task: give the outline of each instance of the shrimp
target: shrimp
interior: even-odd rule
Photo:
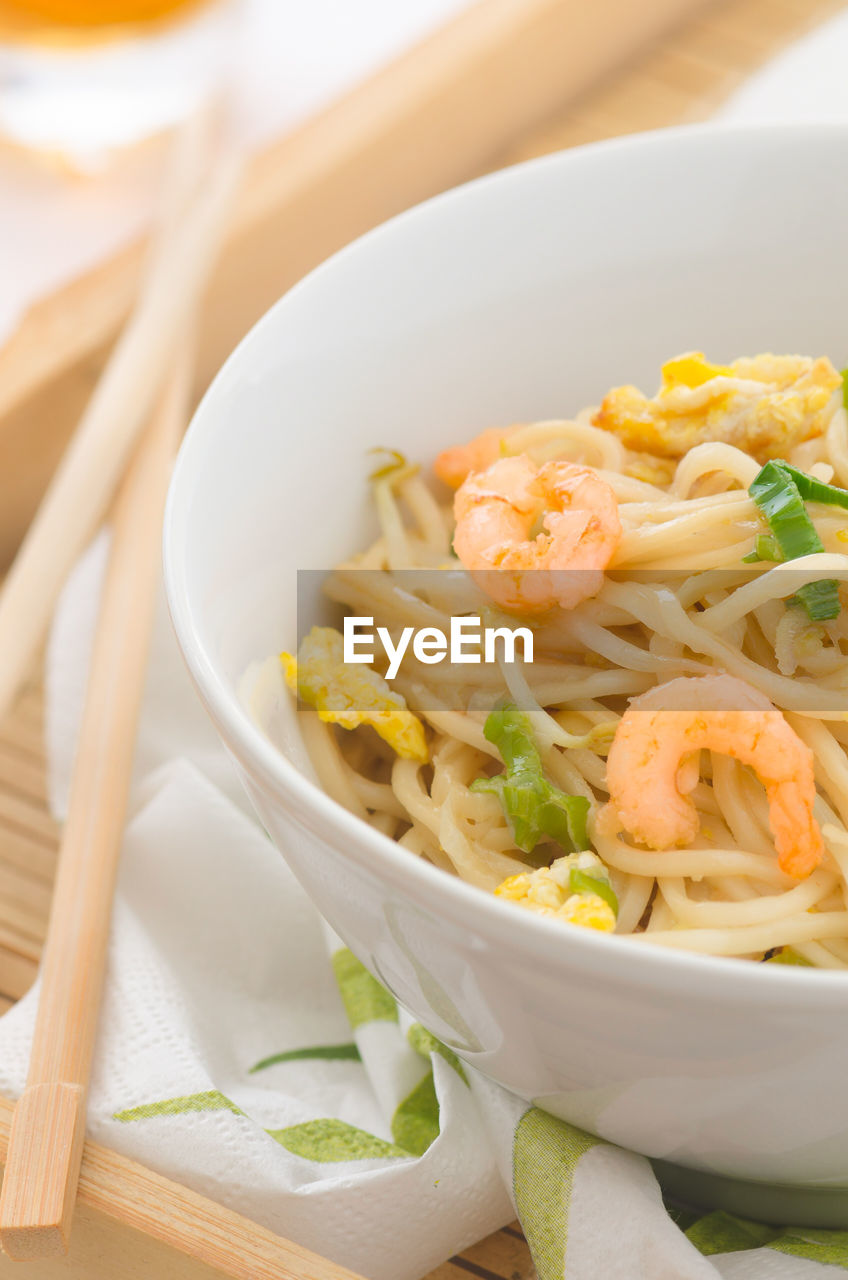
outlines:
[[[687,794],[698,782],[697,753],[704,748],[728,755],[752,767],[765,786],[769,805],[769,820],[781,869],[798,880],[815,870],[823,853],[823,839],[812,809],[816,796],[813,754],[767,698],[742,680],[723,674],[700,677],[682,677],[658,686],[632,701],[618,725],[606,765],[610,801],[624,827],[633,837],[654,849],[667,849],[690,842],[698,832],[698,814]]]
[[[443,451],[437,457],[434,464],[434,470],[437,477],[452,489],[457,489],[466,479],[471,472],[485,470],[501,456],[501,443],[512,433],[519,429],[517,425],[504,427],[491,427],[484,430],[466,444],[454,446]]]
[[[549,462],[538,468],[525,453],[498,460],[482,472],[470,474],[456,493],[454,505],[456,524],[453,547],[462,564],[471,571],[478,585],[504,609],[521,613],[542,613],[557,604],[568,609],[601,591],[604,569],[615,554],[622,532],[615,493],[592,469],[563,461]],[[531,528],[543,515],[543,532],[530,539]]]

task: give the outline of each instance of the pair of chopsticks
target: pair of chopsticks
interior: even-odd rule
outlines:
[[[15,1109],[0,1203],[0,1245],[13,1260],[51,1256],[67,1252],[85,1134],[87,1096],[105,968],[111,911],[159,573],[162,516],[171,464],[188,416],[193,370],[193,320],[224,230],[240,169],[236,149],[215,139],[220,130],[211,109],[188,123],[178,137],[158,227],[138,300],[0,593],[0,718],[9,709],[26,675],[68,572],[115,500],[111,551],[99,615],[41,974],[41,989],[26,1089]]]

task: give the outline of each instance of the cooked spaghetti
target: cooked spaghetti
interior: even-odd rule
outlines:
[[[493,429],[438,456],[435,484],[397,454],[372,477],[380,537],[328,577],[325,590],[348,614],[371,616],[395,638],[407,627],[449,629],[452,615],[479,615],[496,625],[532,627],[535,660],[470,665],[428,664],[407,654],[390,684],[378,657],[371,666],[345,664],[338,631],[315,627],[294,657],[283,654],[287,680],[300,695],[303,737],[321,783],[342,804],[408,851],[504,900],[565,923],[711,954],[842,969],[848,967],[848,551],[848,427],[841,376],[827,359],[762,355],[720,367],[693,352],[666,363],[657,395],[622,386],[574,418]]]

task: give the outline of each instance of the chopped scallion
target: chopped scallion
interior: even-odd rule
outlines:
[[[775,536],[768,534],[761,534],[756,537],[754,550],[742,558],[744,563],[753,563],[765,561],[779,562],[784,560]]]
[[[585,797],[568,795],[548,781],[543,775],[541,758],[529,718],[512,703],[498,705],[488,716],[484,728],[485,737],[497,747],[506,765],[503,773],[491,778],[479,778],[471,784],[471,791],[493,793],[499,799],[518,848],[529,854],[546,835],[570,852],[588,849],[587,820],[589,804]]]
[[[840,604],[838,594],[838,583],[834,580],[823,579],[807,584],[786,601],[787,607],[802,606],[812,622],[830,621],[839,616]]]
[[[611,885],[607,882],[592,876],[577,868],[572,868],[570,875],[570,888],[573,893],[592,893],[603,899],[611,908],[617,918],[618,912],[618,899]]]
[[[764,516],[783,560],[790,560],[824,551],[824,547],[806,508],[804,499],[848,507],[848,492],[823,483],[780,460],[765,463],[749,488],[749,493]],[[837,583],[831,579],[804,585],[787,603],[803,605],[812,621],[825,621],[837,617],[840,610]]]
[[[812,501],[827,505],[837,506],[848,509],[848,490],[823,482],[808,474],[795,468],[783,461],[779,461],[776,465],[793,480],[801,497],[806,501]]]

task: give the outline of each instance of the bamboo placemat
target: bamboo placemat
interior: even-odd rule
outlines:
[[[672,33],[619,74],[584,95],[577,103],[497,158],[495,168],[559,149],[607,137],[708,117],[750,73],[807,30],[845,6],[843,0],[727,0]],[[39,664],[12,714],[0,723],[0,1013],[22,996],[33,982],[45,933],[59,832],[47,809],[43,739],[43,697]],[[470,1275],[483,1280],[530,1280],[534,1274],[527,1247],[519,1230],[513,1226],[504,1229],[435,1270],[427,1280],[459,1280]]]
[[[615,76],[608,77],[567,110],[499,157],[497,167],[573,146],[640,131],[708,119],[752,73],[793,42],[846,7],[846,0],[725,0],[679,26]]]

